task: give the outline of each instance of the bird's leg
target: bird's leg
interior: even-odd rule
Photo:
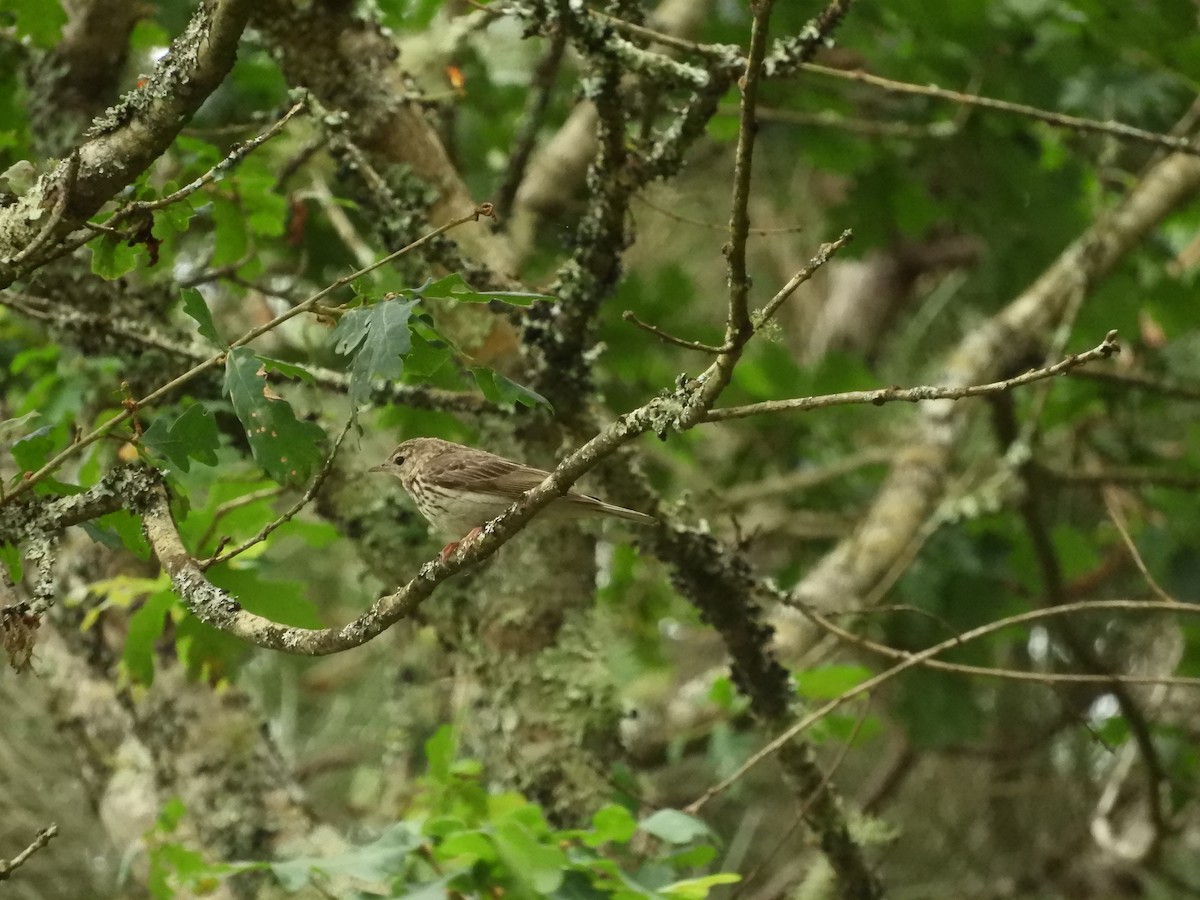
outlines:
[[[467,545],[482,533],[482,527],[474,527],[466,536],[459,540],[447,544],[442,550],[439,555],[440,561],[444,563],[453,555],[461,549],[465,549]]]

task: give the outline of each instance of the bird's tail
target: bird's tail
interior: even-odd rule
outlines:
[[[611,517],[644,524],[652,524],[658,521],[653,516],[623,507],[608,503],[593,497],[585,496],[586,504],[592,512],[597,513]]]

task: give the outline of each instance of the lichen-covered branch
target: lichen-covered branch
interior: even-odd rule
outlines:
[[[41,257],[132,181],[163,153],[201,104],[229,72],[235,60],[237,45],[254,4],[251,0],[210,0],[202,4],[185,30],[158,63],[152,75],[94,123],[82,144],[14,203],[0,210],[0,287],[5,287],[39,266]]]

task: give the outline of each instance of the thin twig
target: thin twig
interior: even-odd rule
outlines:
[[[266,539],[272,532],[290,520],[315,498],[333,468],[333,464],[345,438],[352,427],[353,419],[348,419],[330,451],[323,466],[301,498],[283,514],[263,527],[256,535],[230,550],[197,563],[202,571],[218,564],[226,562]]]
[[[1102,368],[1085,370],[1073,373],[1071,377],[1103,382],[1111,382],[1120,386],[1153,391],[1168,397],[1192,401],[1200,401],[1200,385],[1170,379],[1143,372],[1125,372]]]
[[[1110,685],[1115,682],[1130,685],[1163,685],[1179,687],[1200,688],[1200,678],[1185,676],[1128,675],[1108,674],[1037,672],[950,662],[936,659],[925,659],[920,662],[921,667],[959,674],[1046,685],[1065,684],[1089,684]],[[804,609],[804,614],[820,628],[843,642],[891,659],[906,660],[914,656],[914,651],[904,650],[877,642],[837,625],[830,618],[811,609]],[[962,636],[955,632],[956,638]]]
[[[112,318],[68,309],[45,298],[18,294],[10,289],[0,290],[0,304],[24,315],[74,333],[93,330],[114,336],[141,347],[150,347],[185,360],[201,363],[210,357],[212,348],[194,342],[186,344],[157,334],[150,326],[125,323]],[[377,379],[372,386],[371,401],[394,403],[426,409],[469,413],[475,415],[501,415],[500,411],[476,392],[460,392],[423,385],[411,385]],[[317,386],[341,393],[348,393],[351,379],[344,373],[323,367],[309,365],[305,370]],[[282,379],[282,375],[269,371],[267,380]],[[326,309],[318,304],[312,308],[315,314]]]
[[[505,175],[498,192],[496,203],[502,217],[508,218],[514,205],[514,200],[523,180],[539,134],[542,128],[555,85],[555,78],[562,63],[567,42],[565,29],[550,36],[549,45],[535,66],[531,78],[526,103],[511,141]]]
[[[759,861],[755,868],[749,872],[737,886],[732,895],[735,900],[743,895],[749,884],[758,878],[803,823],[811,806],[820,792],[825,790],[832,782],[834,776],[846,759],[870,713],[872,700],[868,697],[847,739],[841,742],[836,756],[827,771],[823,773],[821,781],[804,800],[786,831],[780,835],[771,851]]]
[[[1122,485],[1151,486],[1192,490],[1200,487],[1200,474],[1138,467],[1109,467],[1080,471],[1061,469],[1040,465],[1045,476],[1066,486]]]
[[[1115,501],[1112,487],[1103,487],[1100,492],[1110,519],[1116,528],[1136,566],[1154,593],[1165,602],[1181,602],[1176,598],[1170,595],[1160,586],[1149,570],[1129,533],[1128,525],[1123,514]]]
[[[715,231],[728,232],[728,224],[719,224],[685,216],[656,204],[640,195],[636,195],[633,199],[659,214],[678,222]],[[793,226],[789,227],[767,228],[750,227],[748,234],[756,236],[767,236],[803,233],[805,226]]]
[[[271,499],[280,495],[286,488],[279,485],[274,485],[246,493],[218,505],[214,510],[213,515],[207,527],[195,544],[198,547],[202,547],[211,539],[217,528],[220,521],[230,513],[263,500]]]
[[[305,108],[307,101],[302,99],[296,103],[276,122],[264,132],[244,142],[234,145],[224,159],[188,184],[169,194],[151,201],[139,201],[120,208],[105,224],[143,212],[157,210],[177,202],[192,194],[221,177],[224,173],[238,165],[242,159],[266,142],[278,135],[292,118]]]
[[[932,400],[955,400],[1004,392],[1034,382],[1048,379],[1118,352],[1117,331],[1109,331],[1104,341],[1092,350],[1070,356],[1051,366],[1030,371],[1006,380],[984,384],[955,387],[921,386],[909,388],[892,387],[867,391],[851,391],[818,396],[756,403],[742,406],[710,410],[702,417],[705,422],[726,421],[756,415],[789,411],[804,411],[835,406],[862,404],[880,405],[891,402],[918,402]]]
[[[758,316],[754,326],[756,331],[768,323],[779,308],[799,286],[810,279],[816,271],[826,264],[832,256],[853,239],[852,230],[846,229],[835,241],[823,244],[807,265],[796,273],[777,293],[767,304]]]
[[[27,861],[31,857],[46,846],[58,833],[57,825],[52,823],[38,833],[27,848],[15,857],[8,861],[0,861],[0,882],[8,880],[13,872]]]
[[[959,125],[953,120],[938,121],[923,125],[849,117],[826,110],[811,112],[784,109],[759,107],[759,117],[761,121],[795,125],[823,127],[842,130],[854,134],[875,137],[898,137],[912,139],[922,139],[926,138],[947,139],[959,132]],[[734,115],[737,111],[731,107],[722,107],[717,110],[719,115]]]
[[[807,73],[862,83],[891,93],[922,96],[1025,117],[1057,127],[1083,132],[1096,133],[1139,142],[1191,155],[1200,155],[1200,145],[1189,138],[1152,132],[1114,121],[1102,121],[1053,112],[1026,105],[936,87],[896,81],[857,70],[838,69],[813,63],[802,63],[799,69]]]
[[[622,315],[622,319],[635,325],[658,337],[665,342],[688,349],[718,355],[732,349],[729,345],[718,347],[698,342],[690,341],[674,336],[651,324],[641,320],[630,310],[626,310]]]
[[[766,53],[768,28],[774,0],[759,0],[752,5],[753,13],[746,68],[738,83],[740,98],[740,112],[738,138],[734,156],[733,186],[730,208],[729,241],[726,247],[729,306],[725,343],[734,347],[744,344],[753,331],[748,304],[750,282],[747,271],[746,248],[750,225],[749,204],[754,145],[758,127],[756,109],[759,86],[763,77],[762,63]],[[729,361],[730,367],[736,360],[736,351]]]

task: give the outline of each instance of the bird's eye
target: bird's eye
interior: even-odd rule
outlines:
[[[397,454],[393,459],[393,463],[397,466],[401,466],[405,461],[405,457],[401,454]]]

